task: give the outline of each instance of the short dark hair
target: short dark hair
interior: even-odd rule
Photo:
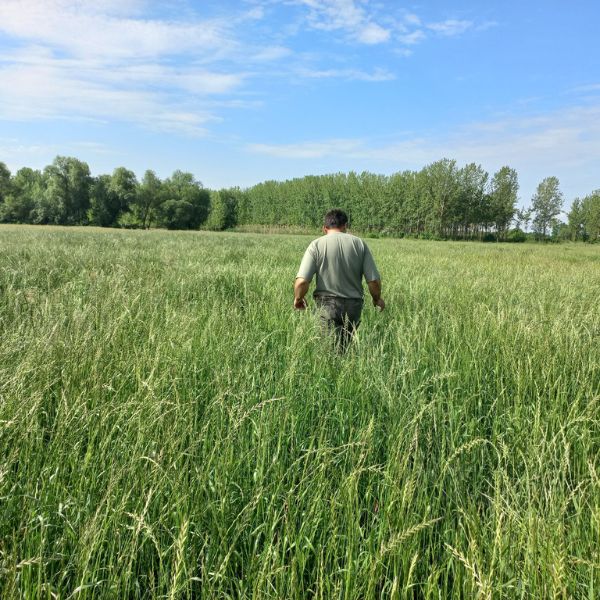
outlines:
[[[324,224],[325,228],[329,229],[336,228],[340,228],[348,224],[348,218],[347,214],[343,211],[339,209],[333,209],[326,213],[324,220]]]

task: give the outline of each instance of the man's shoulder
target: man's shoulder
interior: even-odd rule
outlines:
[[[328,244],[339,244],[340,240],[344,246],[363,247],[365,246],[364,240],[348,232],[342,232],[334,234],[326,234],[312,241],[310,246],[323,247]]]
[[[306,249],[306,252],[313,253],[318,250],[319,244],[319,240],[322,238],[316,238],[311,241],[308,245]]]
[[[349,245],[353,245],[355,247],[364,248],[366,245],[363,239],[350,233],[346,233],[347,238],[347,242]]]
[[[323,235],[319,237],[314,239],[313,239],[309,245],[309,247],[317,247],[322,246],[327,243],[329,236],[327,235]]]
[[[347,233],[346,235],[351,239],[354,241],[361,242],[359,243],[364,243],[364,241],[359,237],[351,233]]]
[[[353,240],[357,240],[362,242],[361,238],[347,231],[345,232],[336,232],[332,234],[326,234],[318,238],[315,241],[327,239],[332,239],[336,238],[346,240],[348,241]]]
[[[349,247],[359,248],[361,249],[366,247],[366,243],[359,237],[347,232],[336,234],[326,234],[315,239],[308,246],[309,249],[323,249],[329,244],[333,244],[337,245],[341,241],[344,246]]]

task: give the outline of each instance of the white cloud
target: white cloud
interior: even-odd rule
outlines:
[[[425,34],[422,30],[418,29],[410,33],[403,33],[399,35],[399,38],[402,43],[406,45],[414,45],[421,42],[426,38]]]
[[[406,48],[399,48],[394,50],[395,54],[404,58],[408,58],[414,54],[414,51],[410,49]]]
[[[300,148],[299,155],[304,154],[304,148],[319,148],[322,156],[329,152],[337,154],[345,150],[350,157],[371,158],[417,166],[446,155],[467,161],[494,161],[510,163],[512,158],[540,164],[567,166],[590,160],[598,161],[600,154],[600,106],[575,107],[533,117],[524,117],[469,124],[444,135],[410,137],[384,144],[373,144],[364,139],[316,141],[282,145],[254,144],[249,148],[276,156],[294,156],[294,148]]]
[[[280,45],[275,45],[262,48],[255,53],[249,56],[251,60],[260,62],[267,61],[273,61],[288,57],[292,55],[292,51],[288,48]]]
[[[336,78],[348,80],[353,80],[373,82],[393,81],[396,77],[393,73],[381,68],[376,68],[373,72],[369,72],[352,69],[325,69],[321,70],[315,69],[298,69],[298,76],[311,79],[323,79]]]
[[[264,18],[265,14],[264,8],[261,6],[256,6],[246,12],[246,18],[256,20],[260,20]]]
[[[89,119],[103,121],[121,120],[156,129],[203,135],[206,123],[218,119],[205,106],[207,96],[233,94],[242,84],[247,74],[240,72],[224,71],[207,66],[240,51],[228,23],[215,20],[195,20],[179,22],[147,18],[142,10],[148,5],[140,0],[100,0],[93,3],[74,0],[3,0],[0,4],[0,32],[18,41],[18,50],[7,50],[0,58],[0,118],[28,120],[50,118]]]
[[[208,96],[221,95],[234,91],[243,81],[244,75],[214,72],[192,65],[182,68],[164,65],[157,62],[107,63],[99,58],[57,58],[47,48],[32,47],[5,56],[0,62],[0,78],[6,83],[0,89],[0,119],[31,120],[54,118],[87,119],[102,121],[121,120],[160,130],[185,132],[196,135],[205,133],[205,124],[218,118],[203,106]]]
[[[600,91],[600,83],[596,83],[594,84],[590,84],[578,86],[569,91],[573,92],[578,93],[583,93]]]
[[[278,145],[257,143],[248,145],[246,149],[252,153],[264,154],[272,157],[296,160],[297,159],[318,159],[330,156],[338,156],[342,155],[351,156],[355,156],[362,152],[363,143],[359,140],[345,139],[335,140],[331,140],[299,143],[297,144],[282,144]]]
[[[120,120],[137,123],[158,130],[184,132],[197,135],[205,133],[204,125],[217,117],[207,112],[189,107],[163,93],[157,92],[151,94],[130,85],[118,86],[104,80],[88,80],[84,73],[73,75],[71,69],[45,65],[10,66],[0,69],[0,78],[11,83],[0,88],[0,118],[16,120],[30,120],[54,118],[83,119],[109,122],[113,120]]]
[[[384,43],[390,39],[391,30],[376,21],[374,14],[370,14],[365,10],[365,5],[354,0],[296,0],[297,4],[303,5],[309,9],[308,22],[312,28],[327,31],[343,31],[354,40],[369,45]]]
[[[87,154],[100,155],[112,155],[115,151],[100,143],[91,141],[80,141],[66,142],[58,144],[44,143],[25,143],[13,138],[0,138],[0,156],[8,158],[8,166],[14,174],[24,163],[33,168],[40,168],[48,163],[48,157],[63,153],[68,154],[72,153],[76,155],[83,151]]]
[[[430,23],[426,26],[431,30],[441,35],[448,36],[456,36],[461,34],[473,27],[473,22],[464,20],[449,19],[441,22]]]
[[[492,28],[496,27],[500,24],[496,21],[488,20],[490,21],[485,21],[475,26],[475,30],[478,31],[485,31]]]
[[[35,158],[45,158],[50,154],[56,154],[59,148],[57,145],[49,144],[42,144],[38,143],[30,144],[21,143],[19,140],[15,139],[0,138],[0,156],[14,160],[17,156],[20,160],[22,156],[28,159]],[[9,168],[13,171],[20,167],[15,167],[8,164]]]
[[[234,42],[228,34],[225,23],[213,20],[189,23],[166,21],[127,16],[133,5],[125,1],[119,8],[116,2],[79,2],[75,0],[4,0],[0,5],[0,30],[11,36],[26,40],[33,40],[67,52],[73,56],[101,58],[105,60],[126,58],[130,59],[151,58],[167,55],[206,50],[219,51],[224,48],[230,49]]]
[[[390,31],[374,23],[367,23],[357,31],[357,39],[364,44],[377,44],[385,42],[390,38]]]
[[[415,14],[411,13],[409,13],[404,16],[404,20],[406,24],[414,26],[420,26],[421,24],[421,20],[419,16]]]
[[[421,17],[415,13],[389,10],[387,6],[370,2],[366,0],[289,0],[289,3],[300,5],[308,9],[307,23],[314,29],[326,31],[340,31],[345,33],[351,41],[366,44],[382,44],[396,38],[402,45],[411,46],[420,43],[427,38],[426,31],[448,37],[458,36],[470,29],[482,31],[498,24],[492,20],[477,25],[472,21],[467,20],[451,19],[436,22],[424,23]],[[378,13],[382,8],[387,9],[384,15]]]

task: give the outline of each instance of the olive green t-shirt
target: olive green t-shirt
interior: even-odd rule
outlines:
[[[316,275],[316,287],[315,294],[329,295],[344,298],[363,298],[362,276],[367,282],[381,279],[372,255],[366,244],[359,238],[348,233],[338,232],[332,232],[315,240],[308,246],[301,263],[297,276],[309,281]]]

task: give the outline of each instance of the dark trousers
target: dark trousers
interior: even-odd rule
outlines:
[[[363,306],[363,299],[352,299],[323,295],[314,295],[314,299],[319,311],[319,316],[322,329],[327,332],[335,332],[336,338],[336,347],[342,352],[346,350],[354,334],[360,323],[360,319]]]

